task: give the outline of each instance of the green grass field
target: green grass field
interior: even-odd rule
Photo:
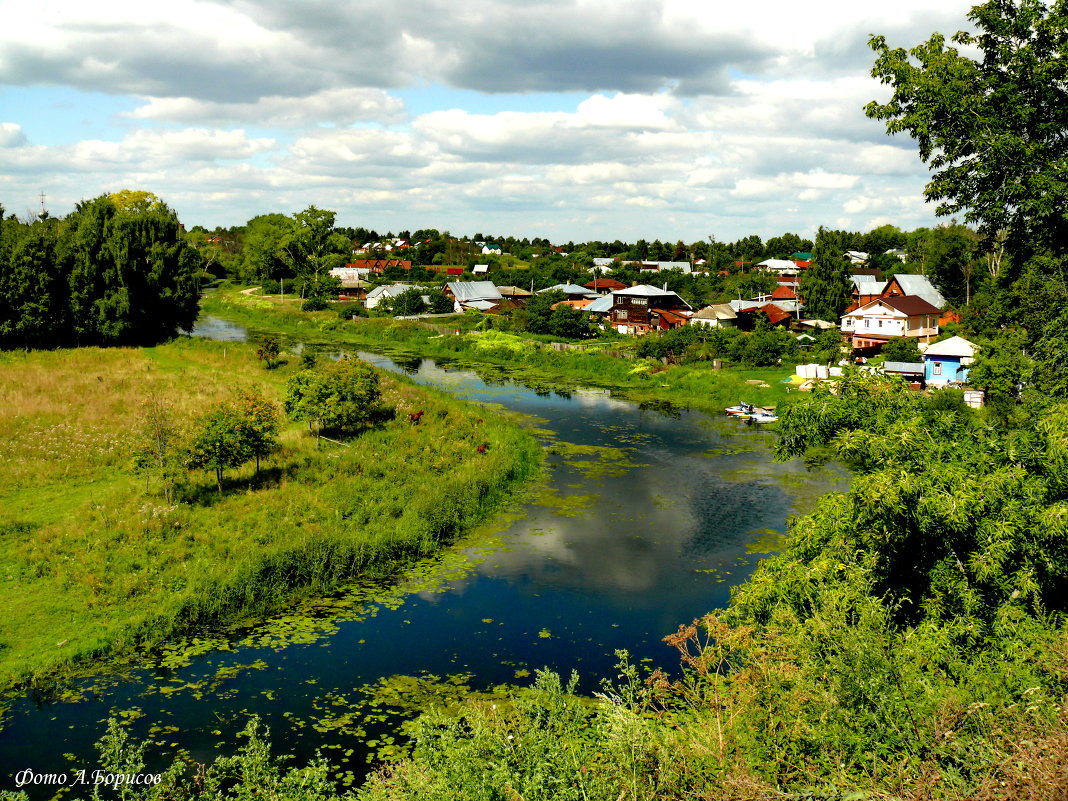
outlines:
[[[226,473],[226,493],[216,493],[213,473],[189,473],[174,503],[166,503],[160,487],[133,472],[131,454],[139,432],[142,400],[152,392],[167,399],[176,420],[192,421],[203,409],[243,388],[255,388],[278,402],[297,360],[274,371],[263,370],[252,345],[183,339],[154,349],[88,349],[0,354],[0,532],[0,609],[0,688],[47,677],[87,659],[163,642],[174,636],[261,614],[303,596],[322,594],[358,576],[390,572],[409,560],[429,553],[503,504],[509,492],[540,469],[540,449],[534,437],[503,417],[393,376],[382,376],[383,400],[397,410],[397,418],[352,438],[348,447],[326,443],[320,451],[302,424],[285,424],[278,451],[264,459],[258,477],[250,465]],[[407,422],[408,412],[426,410],[418,427]]]

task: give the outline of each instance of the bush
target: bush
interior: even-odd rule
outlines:
[[[335,306],[339,319],[348,320],[355,316],[367,318],[369,316],[368,311],[362,303],[353,302],[347,303],[340,303]]]
[[[302,305],[302,311],[317,311],[326,310],[328,303],[320,297],[310,297],[305,300]]]

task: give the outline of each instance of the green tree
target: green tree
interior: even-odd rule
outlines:
[[[6,256],[0,256],[0,347],[15,347],[34,348],[49,347],[70,342],[70,322],[68,308],[69,290],[56,261],[56,220],[50,219],[35,222],[29,226],[21,226],[14,220],[1,223],[14,240]]]
[[[334,228],[336,212],[320,209],[313,205],[294,216],[295,225],[280,243],[281,257],[303,284],[305,298],[336,299],[340,285],[339,281],[328,275],[330,269],[342,266],[351,253],[351,241]]]
[[[294,275],[287,260],[283,258],[282,245],[293,232],[295,225],[294,220],[286,215],[275,213],[255,217],[248,221],[243,241],[242,256],[239,271],[242,280],[252,283],[268,280],[283,280]]]
[[[804,316],[837,323],[849,302],[851,294],[850,265],[848,258],[844,255],[846,248],[843,240],[844,232],[827,230],[820,226],[814,245],[811,262],[801,275],[799,291],[805,305]]]
[[[949,225],[941,225],[929,232],[926,253],[928,260],[927,274],[931,281],[952,305],[959,307],[970,304],[973,289],[972,282],[975,274],[979,245],[977,236],[968,228],[954,222]]]
[[[942,216],[962,212],[989,244],[1005,231],[1009,251],[1019,256],[1018,264],[1037,251],[1068,252],[1068,55],[1068,0],[988,0],[968,12],[976,33],[958,32],[950,40],[953,44],[978,52],[975,58],[947,45],[945,37],[937,33],[909,51],[889,47],[883,36],[872,36],[870,45],[877,55],[871,74],[894,89],[889,102],[870,101],[865,110],[869,117],[886,122],[887,133],[908,132],[918,143],[919,155],[934,173],[924,192]]]
[[[265,336],[261,340],[257,349],[257,356],[258,360],[263,361],[267,370],[272,370],[277,366],[280,353],[280,343],[278,337],[274,336]]]
[[[904,362],[911,363],[917,363],[922,361],[922,355],[917,346],[915,339],[902,337],[889,340],[883,347],[880,354],[888,361]]]
[[[278,447],[277,438],[280,426],[280,411],[277,405],[257,391],[247,389],[240,392],[234,403],[234,408],[240,421],[241,434],[256,461],[256,475],[259,473],[261,457],[268,455]]]
[[[143,209],[139,206],[119,208],[109,195],[80,203],[74,213],[65,219],[56,254],[59,272],[68,277],[70,289],[71,344],[121,345],[154,344],[174,336],[178,329],[190,329],[198,313],[200,256],[185,240],[176,214],[160,202]]]
[[[314,370],[301,371],[291,378],[287,385],[287,394],[284,404],[285,411],[292,419],[306,421],[311,430],[313,426],[318,439],[324,429],[344,433],[352,433],[367,425],[384,411],[379,403],[381,395],[379,373],[370,365],[358,359],[346,358]]]
[[[170,404],[161,396],[152,394],[142,402],[140,423],[137,440],[134,450],[134,468],[146,475],[146,493],[149,481],[154,475],[161,484],[168,504],[172,503],[173,487],[181,472],[181,433],[175,420]]]
[[[405,291],[393,298],[390,304],[391,313],[395,316],[408,316],[422,314],[426,309],[426,304],[423,299],[424,290],[414,287]]]
[[[195,424],[189,447],[187,465],[192,469],[207,469],[215,472],[219,494],[223,489],[222,478],[223,470],[237,467],[251,460],[255,455],[252,442],[245,427],[245,419],[232,402],[222,402],[209,409]]]
[[[430,301],[428,312],[435,314],[446,314],[454,311],[454,302],[447,296],[443,292],[435,290],[430,290],[426,293]]]

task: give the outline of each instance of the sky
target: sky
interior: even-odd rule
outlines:
[[[871,33],[884,35],[891,46],[913,47],[937,30],[948,35],[967,26],[968,1],[903,0],[887,3],[705,0],[173,0],[167,4],[128,0],[0,0],[0,205],[23,218],[44,206],[54,215],[68,214],[79,200],[126,188],[153,191],[175,209],[186,226],[236,226],[261,213],[295,213],[311,204],[336,211],[338,224],[393,232],[435,227],[459,235],[545,237],[557,243],[591,240],[731,241],[750,234],[812,236],[819,226],[865,231],[887,222],[909,229],[937,221],[921,195],[928,173],[908,135],[886,136],[883,124],[865,117],[862,107],[891,93],[869,75],[874,56],[867,43]]]

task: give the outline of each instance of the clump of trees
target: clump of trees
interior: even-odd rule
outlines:
[[[40,348],[95,345],[143,345],[159,343],[192,326],[198,312],[202,257],[186,240],[175,212],[151,193],[126,191],[79,203],[74,212],[62,219],[44,215],[28,224],[11,217],[0,221],[0,348]]]
[[[255,390],[241,390],[233,398],[215,404],[193,421],[183,422],[176,419],[169,402],[158,396],[151,396],[143,402],[141,422],[133,459],[134,468],[146,476],[146,487],[153,477],[160,483],[168,503],[172,501],[175,487],[187,470],[213,470],[219,492],[223,492],[223,472],[255,460],[258,476],[261,458],[276,450],[280,423],[280,411],[277,405]]]
[[[345,358],[316,369],[303,370],[289,379],[284,405],[285,411],[292,419],[307,422],[309,429],[314,431],[318,442],[324,430],[341,434],[351,434],[379,419],[387,418],[393,411],[381,403],[380,375],[375,368],[359,359]]]

